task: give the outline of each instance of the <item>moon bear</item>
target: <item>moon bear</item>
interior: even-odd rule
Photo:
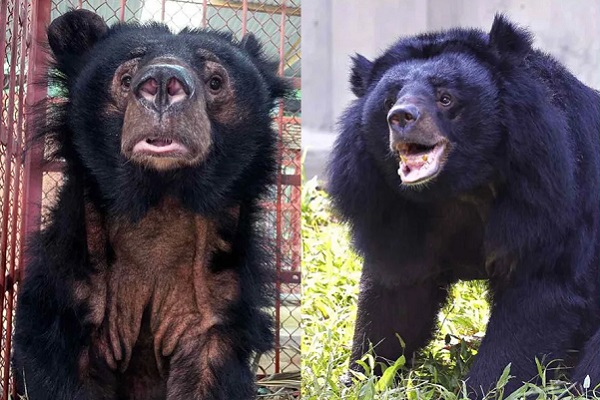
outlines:
[[[577,80],[566,68],[549,55],[532,47],[532,35],[498,14],[489,32],[473,29],[455,29],[400,39],[373,62],[360,55],[354,56],[350,84],[356,97],[340,119],[340,131],[329,165],[328,186],[336,208],[351,227],[354,246],[364,259],[350,368],[360,368],[356,363],[372,342],[379,357],[393,361],[404,352],[395,334],[402,336],[406,355],[423,348],[430,340],[440,306],[446,301],[449,286],[458,280],[488,279],[491,293],[491,316],[486,333],[467,381],[476,398],[492,388],[506,366],[512,364],[508,391],[537,375],[535,360],[567,359],[567,350],[582,350],[571,378],[580,383],[588,373],[599,384],[598,348],[589,341],[600,325],[599,217],[600,203],[600,94]]]
[[[54,59],[49,78],[65,96],[38,113],[38,135],[55,148],[54,158],[64,160],[64,183],[46,226],[30,240],[24,281],[18,299],[13,365],[20,394],[26,390],[30,400],[117,400],[253,399],[256,393],[250,359],[272,348],[272,320],[264,308],[272,303],[266,239],[260,230],[261,199],[275,179],[277,135],[272,126],[271,110],[276,100],[287,93],[288,85],[251,34],[238,41],[232,35],[209,30],[183,30],[175,35],[165,25],[125,23],[108,27],[100,17],[86,10],[68,12],[51,23],[47,35]]]

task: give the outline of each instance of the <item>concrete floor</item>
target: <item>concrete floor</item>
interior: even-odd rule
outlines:
[[[328,157],[334,142],[337,134],[333,132],[313,130],[303,127],[302,134],[302,146],[305,153],[304,172],[305,179],[309,180],[316,176],[321,180],[325,180],[326,178],[325,169]]]

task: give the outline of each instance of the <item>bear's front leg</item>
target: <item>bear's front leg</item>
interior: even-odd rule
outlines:
[[[374,350],[379,361],[389,360],[393,362],[404,353],[409,360],[413,353],[423,347],[430,340],[437,313],[447,294],[445,287],[431,280],[421,283],[416,283],[409,285],[396,284],[392,282],[383,282],[381,277],[368,272],[370,267],[365,266],[361,279],[357,316],[350,365],[351,369],[361,371],[361,367],[356,363],[369,349],[370,344],[375,346]],[[400,335],[406,346],[403,350],[396,335]]]
[[[504,388],[504,393],[511,393],[525,382],[536,379],[538,373],[535,358],[546,363],[565,359],[565,349],[573,348],[580,319],[585,313],[586,301],[577,290],[575,283],[547,275],[542,279],[528,279],[521,277],[512,280],[512,284],[501,292],[495,294],[490,320],[480,348],[467,380],[467,384],[472,390],[470,398],[481,398],[493,388],[507,365],[511,364],[510,373],[513,377]]]
[[[214,326],[200,337],[187,336],[181,338],[170,360],[169,373],[167,387],[167,400],[247,400],[255,398],[256,392],[253,375],[250,369],[248,361],[248,354],[243,349],[230,328],[223,326]]]

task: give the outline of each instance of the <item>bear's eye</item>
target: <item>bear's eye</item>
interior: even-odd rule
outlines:
[[[210,79],[208,83],[210,90],[214,92],[219,92],[222,87],[223,81],[221,77],[217,75],[213,75]]]
[[[386,99],[384,103],[384,107],[389,111],[393,106],[395,104],[395,100],[393,99],[389,98],[387,99]]]
[[[126,74],[121,78],[121,84],[123,88],[128,89],[130,88],[132,80],[132,78],[130,75]]]
[[[452,104],[452,97],[448,94],[444,94],[440,97],[439,101],[441,105],[446,107]]]

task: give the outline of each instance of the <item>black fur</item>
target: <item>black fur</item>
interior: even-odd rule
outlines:
[[[56,145],[55,160],[65,159],[64,183],[46,226],[29,240],[25,278],[19,293],[14,348],[13,365],[20,393],[26,386],[30,400],[125,399],[128,388],[119,387],[120,374],[106,367],[87,380],[79,379],[77,362],[81,349],[90,342],[91,328],[85,321],[89,309],[77,305],[73,298],[73,282],[89,277],[94,270],[87,248],[84,208],[90,202],[104,216],[118,216],[136,222],[167,196],[179,200],[185,208],[203,216],[222,219],[228,209],[239,207],[240,213],[236,229],[228,233],[233,252],[215,257],[212,266],[215,270],[232,269],[240,275],[241,297],[231,309],[227,324],[214,327],[213,335],[227,334],[236,357],[224,361],[218,386],[205,399],[246,399],[254,397],[255,389],[249,364],[251,355],[272,349],[272,321],[263,308],[271,304],[271,277],[267,267],[271,254],[257,224],[261,216],[260,199],[275,179],[277,134],[273,131],[270,113],[276,99],[286,94],[289,85],[276,75],[275,64],[268,60],[256,39],[250,36],[238,42],[228,33],[205,30],[185,30],[175,35],[165,26],[153,23],[145,25],[130,23],[107,27],[98,16],[86,11],[71,11],[52,23],[48,31],[55,63],[49,77],[66,92],[66,102],[47,106],[50,114],[38,112],[38,136]],[[166,172],[157,172],[126,161],[120,153],[120,133],[124,118],[105,114],[111,79],[118,65],[127,60],[137,48],[145,48],[147,58],[164,54],[176,55],[191,65],[197,65],[196,49],[208,49],[223,60],[236,90],[236,105],[247,112],[248,117],[232,126],[212,122],[212,149],[205,161],[196,167],[188,167]],[[189,399],[191,391],[168,398]],[[193,379],[189,381],[190,390],[199,383]],[[154,399],[166,398],[160,392]],[[191,362],[179,359],[176,363]]]
[[[373,62],[357,55],[350,81],[357,98],[347,109],[340,121],[340,132],[329,166],[329,189],[338,210],[351,225],[354,245],[365,258],[351,366],[365,353],[367,340],[375,344],[378,355],[394,360],[403,352],[394,333],[402,335],[408,355],[424,346],[429,341],[439,307],[445,300],[448,286],[459,279],[489,279],[492,293],[492,313],[486,334],[467,382],[477,394],[490,389],[508,363],[512,363],[509,391],[536,375],[534,359],[566,359],[568,349],[582,350],[600,324],[599,270],[600,146],[600,95],[583,84],[550,56],[531,47],[532,36],[498,15],[489,34],[475,29],[456,29],[401,39]],[[409,84],[416,84],[433,99],[438,84],[451,89],[457,99],[456,107],[435,113],[437,126],[452,145],[444,170],[433,180],[415,189],[403,184],[397,173],[398,158],[390,152],[385,100],[391,96],[393,100]],[[579,382],[588,374],[600,384],[597,337],[589,346],[572,377]]]

